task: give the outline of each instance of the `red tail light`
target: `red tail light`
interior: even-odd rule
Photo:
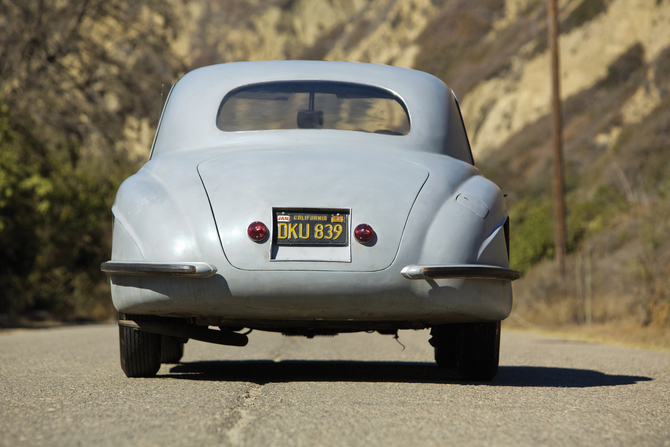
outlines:
[[[264,241],[267,237],[269,233],[267,226],[261,222],[257,221],[250,224],[248,228],[248,234],[251,239],[258,242]]]
[[[374,231],[370,225],[366,224],[360,224],[355,228],[354,232],[354,236],[358,242],[363,243],[363,244],[368,243],[372,241],[375,235]]]

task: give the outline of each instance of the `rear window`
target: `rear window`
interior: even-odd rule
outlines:
[[[355,131],[393,135],[406,135],[410,129],[410,121],[404,103],[392,93],[379,88],[357,84],[336,82],[304,81],[302,82],[277,82],[249,85],[231,91],[223,100],[217,116],[217,126],[220,130],[228,132],[288,129],[331,129]]]

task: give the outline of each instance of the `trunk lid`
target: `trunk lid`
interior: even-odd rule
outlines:
[[[373,271],[383,269],[391,265],[398,251],[407,218],[418,194],[429,175],[426,168],[409,161],[375,152],[323,150],[286,149],[280,150],[231,153],[207,160],[197,167],[208,196],[225,256],[234,267],[247,270],[306,270]],[[325,210],[348,213],[348,245],[335,247],[308,246],[292,247],[279,246],[274,243],[273,209],[318,211]],[[253,221],[262,221],[270,230],[271,236],[263,243],[254,242],[247,236],[247,228]],[[370,224],[378,237],[370,244],[362,245],[353,238],[353,229],[360,223]]]

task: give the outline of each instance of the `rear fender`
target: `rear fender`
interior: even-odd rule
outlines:
[[[141,251],[136,241],[125,228],[121,222],[121,221],[115,218],[113,224],[113,235],[112,260],[143,260],[144,256]]]
[[[195,171],[193,175],[195,181],[187,182],[174,182],[180,189],[166,185],[144,169],[126,180],[119,189],[112,211],[115,217],[115,224],[112,260],[141,260],[166,262],[173,261],[197,261],[203,259],[203,248],[210,238],[209,244],[214,243],[219,250],[220,244],[204,189]]]
[[[508,265],[504,225],[507,218],[506,206],[499,188],[493,183],[481,176],[474,176],[464,182],[450,198],[445,202],[436,215],[427,231],[420,262],[428,264],[486,264],[507,267]]]

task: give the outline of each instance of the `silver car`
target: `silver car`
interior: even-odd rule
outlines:
[[[188,338],[238,347],[248,343],[244,328],[311,337],[363,330],[395,335],[399,329],[430,329],[438,367],[457,369],[464,380],[492,380],[498,369],[500,322],[509,315],[512,304],[512,283],[520,274],[508,268],[509,222],[505,201],[498,187],[479,173],[475,166],[456,97],[442,81],[425,73],[396,67],[344,62],[274,61],[221,64],[193,70],[175,84],[166,100],[148,163],[120,186],[113,208],[114,220],[112,259],[100,268],[110,274],[113,304],[120,314],[121,366],[128,377],[155,376],[161,364],[179,362]]]

